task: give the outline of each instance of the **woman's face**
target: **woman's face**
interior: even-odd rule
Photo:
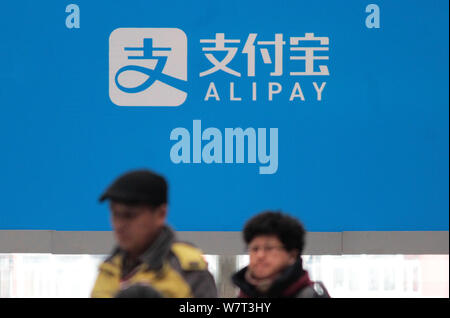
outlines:
[[[261,235],[256,237],[249,243],[248,247],[250,259],[249,268],[254,278],[263,279],[273,278],[287,267],[295,263],[296,257],[298,253],[296,250],[288,252],[276,235]]]

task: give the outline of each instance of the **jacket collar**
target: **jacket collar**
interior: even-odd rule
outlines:
[[[168,255],[170,251],[172,244],[175,239],[175,234],[169,226],[165,225],[161,230],[159,234],[156,238],[148,248],[138,259],[139,262],[146,264],[147,268],[151,270],[158,270],[162,268],[164,261]],[[121,256],[122,261],[121,264],[123,264],[123,260],[126,258],[127,254],[124,250],[117,246],[113,251],[110,258],[111,260],[115,258],[115,256]]]
[[[144,263],[146,263],[150,270],[156,270],[162,268],[163,264],[169,253],[173,242],[175,239],[175,234],[168,226],[164,226],[158,236],[148,249],[140,256],[140,260]]]

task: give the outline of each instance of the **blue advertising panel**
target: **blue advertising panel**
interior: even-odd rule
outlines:
[[[253,214],[269,209],[279,209],[299,217],[309,231],[419,231],[448,230],[449,186],[449,78],[448,1],[287,1],[177,1],[23,1],[3,3],[0,15],[0,148],[1,192],[0,230],[110,230],[107,205],[97,202],[103,190],[120,174],[133,169],[150,168],[168,178],[170,189],[169,223],[178,231],[238,231]]]

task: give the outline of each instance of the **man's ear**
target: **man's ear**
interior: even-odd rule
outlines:
[[[167,216],[167,211],[168,207],[167,204],[161,204],[161,205],[157,207],[155,212],[156,212],[158,220],[160,220],[162,224],[166,222],[165,221]]]

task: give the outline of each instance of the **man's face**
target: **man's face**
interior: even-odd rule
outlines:
[[[257,236],[249,243],[248,247],[250,259],[249,268],[253,276],[258,279],[264,279],[273,278],[284,269],[295,262],[298,253],[296,250],[289,252],[284,248],[280,240],[274,235],[260,235],[262,236]]]
[[[148,206],[142,205],[132,206],[116,202],[111,202],[110,207],[112,223],[116,240],[120,248],[134,256],[138,256],[146,250],[157,235],[159,231],[163,226],[165,222],[166,212],[166,205],[162,205],[156,208],[152,208]]]

